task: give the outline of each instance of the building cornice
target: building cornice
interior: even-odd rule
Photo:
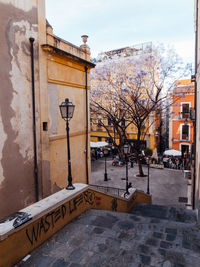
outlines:
[[[55,54],[66,57],[72,60],[85,65],[86,66],[90,68],[94,68],[96,65],[93,63],[89,61],[85,60],[70,53],[60,49],[54,46],[52,46],[48,44],[44,44],[40,46],[42,47],[42,49],[47,52],[53,54]]]

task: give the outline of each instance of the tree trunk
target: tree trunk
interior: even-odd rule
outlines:
[[[142,165],[140,160],[140,156],[141,144],[140,145],[141,141],[140,143],[141,132],[139,126],[138,129],[138,133],[136,145],[136,153],[137,161],[139,172],[138,176],[143,177],[145,176],[143,172]]]
[[[137,163],[138,165],[139,175],[137,176],[144,177],[145,176],[143,171],[141,161],[140,162],[140,158],[138,155],[137,159]]]

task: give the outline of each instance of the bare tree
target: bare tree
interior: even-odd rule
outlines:
[[[113,143],[118,149],[121,154],[121,147],[127,139],[127,129],[129,125],[134,125],[137,130],[137,138],[135,144],[135,149],[139,172],[139,176],[144,176],[141,163],[141,144],[145,137],[150,127],[152,127],[149,117],[152,115],[155,123],[158,116],[156,114],[166,108],[165,102],[168,97],[177,73],[180,75],[180,70],[182,70],[182,64],[176,54],[172,49],[165,50],[161,47],[152,49],[151,53],[143,53],[137,56],[125,57],[115,60],[109,60],[96,65],[97,66],[92,73],[91,80],[91,112],[99,115],[103,118],[108,117],[112,123],[114,129],[119,137],[119,144],[116,143],[110,130],[105,123],[102,122],[102,125],[106,130]],[[126,124],[121,122],[126,119]]]

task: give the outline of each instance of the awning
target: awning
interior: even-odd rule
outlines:
[[[164,153],[164,155],[171,156],[181,156],[182,155],[181,151],[172,149],[170,150],[166,150]]]
[[[107,146],[108,144],[109,143],[103,141],[101,142],[90,142],[90,147],[93,148],[97,148]]]

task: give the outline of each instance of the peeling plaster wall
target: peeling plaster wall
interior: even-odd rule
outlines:
[[[54,84],[48,83],[48,87],[49,105],[49,119],[50,125],[49,134],[50,136],[57,135],[58,127],[58,109],[60,102],[59,104],[58,95],[58,85]]]
[[[0,51],[1,62],[0,69],[0,81],[1,79],[0,92],[1,96],[0,101],[0,133],[1,135],[0,144],[0,203],[5,203],[0,206],[0,219],[34,202],[35,200],[35,189],[33,173],[33,141],[32,118],[31,71],[30,47],[29,38],[33,36],[36,40],[35,45],[35,80],[38,80],[38,66],[37,43],[38,33],[37,20],[37,1],[18,0],[0,0],[0,16],[1,20],[0,29],[0,37],[1,35]],[[36,106],[36,112],[40,107]],[[36,117],[39,117],[37,112]]]

